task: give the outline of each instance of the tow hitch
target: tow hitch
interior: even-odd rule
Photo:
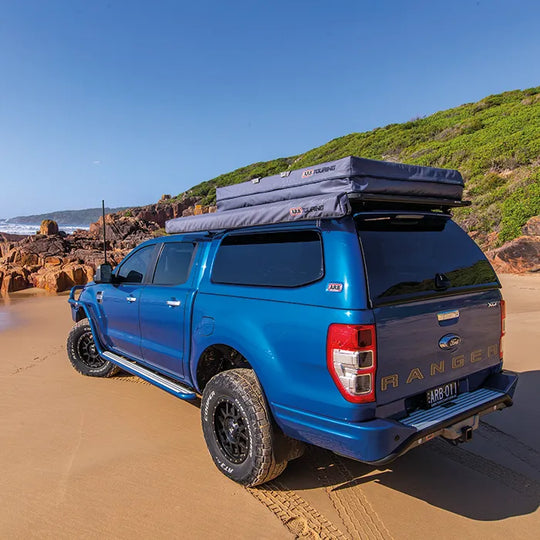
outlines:
[[[442,431],[441,436],[449,442],[455,445],[470,441],[473,435],[473,431],[479,427],[479,414],[474,416],[447,428]]]
[[[472,438],[473,432],[473,428],[471,427],[465,427],[460,431],[462,431],[462,435],[461,436],[458,440],[458,442],[467,442],[471,440]]]

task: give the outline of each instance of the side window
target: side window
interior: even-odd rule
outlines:
[[[164,243],[163,248],[158,261],[154,275],[153,284],[160,285],[180,285],[187,281],[191,267],[192,262],[195,249],[195,245],[191,243]]]
[[[129,255],[119,268],[116,274],[116,276],[121,283],[141,283],[150,263],[155,245],[150,245],[142,248]]]
[[[292,232],[260,234],[232,234],[224,238],[217,251],[212,273],[212,281],[218,283],[242,285],[276,287],[297,287],[311,283],[321,278],[324,274],[322,244],[320,235],[314,231],[296,231]]]

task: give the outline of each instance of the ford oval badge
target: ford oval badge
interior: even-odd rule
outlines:
[[[448,334],[444,336],[439,340],[439,347],[444,350],[452,350],[456,348],[461,342],[461,337],[455,334]]]

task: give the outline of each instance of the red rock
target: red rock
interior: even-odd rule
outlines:
[[[41,288],[51,292],[60,292],[68,290],[75,285],[84,285],[93,278],[94,270],[89,266],[75,263],[71,263],[61,267],[55,266],[42,268],[36,273],[31,276],[32,282],[35,287]]]
[[[45,266],[58,266],[62,264],[64,260],[60,257],[56,256],[50,256],[45,258],[44,262]]]
[[[540,216],[536,216],[531,218],[530,218],[522,229],[523,234],[529,236],[540,236]]]
[[[1,288],[1,293],[4,294],[11,292],[14,292],[28,288],[30,284],[27,278],[27,271],[20,267],[17,267],[4,271]]]
[[[59,233],[58,224],[53,220],[52,220],[47,219],[42,221],[40,228],[40,234],[45,235],[55,235]]]
[[[38,264],[40,258],[35,253],[31,253],[24,251],[21,247],[17,246],[10,250],[4,258],[6,263],[11,263],[16,264],[21,266]]]
[[[522,236],[505,244],[501,247],[487,252],[488,257],[492,263],[496,271],[504,273],[516,273],[535,272],[540,271],[540,236]]]
[[[0,232],[0,240],[10,242],[17,242],[29,236],[30,235],[23,235],[15,234]]]
[[[34,236],[30,236],[16,244],[23,252],[36,254],[43,259],[50,256],[62,256],[69,251],[69,241],[59,235],[53,236],[36,235]]]
[[[5,235],[0,238],[0,266],[2,277],[0,287],[4,290],[22,287],[24,285],[40,287],[53,292],[59,292],[67,289],[76,284],[84,284],[92,279],[96,267],[103,262],[102,219],[91,225],[89,231],[79,230],[70,235],[60,234],[55,223],[44,223],[39,235],[14,239],[18,242],[9,242]],[[157,204],[136,208],[116,214],[107,215],[105,222],[106,227],[108,259],[113,265],[117,265],[132,249],[142,242],[159,234],[166,221],[184,215],[192,215],[199,198],[185,197],[180,200],[164,198]],[[215,211],[215,207],[201,206],[198,212],[205,213]],[[24,267],[17,273],[11,266]]]

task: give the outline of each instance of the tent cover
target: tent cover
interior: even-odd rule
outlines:
[[[304,220],[341,218],[351,213],[351,200],[365,197],[390,199],[404,197],[411,201],[428,199],[433,202],[440,201],[441,205],[457,205],[461,200],[464,184],[460,172],[453,170],[379,161],[351,156],[337,160],[264,178],[256,178],[246,182],[216,189],[217,212],[213,213],[172,219],[166,222],[166,232],[177,233],[229,229],[260,225]]]

